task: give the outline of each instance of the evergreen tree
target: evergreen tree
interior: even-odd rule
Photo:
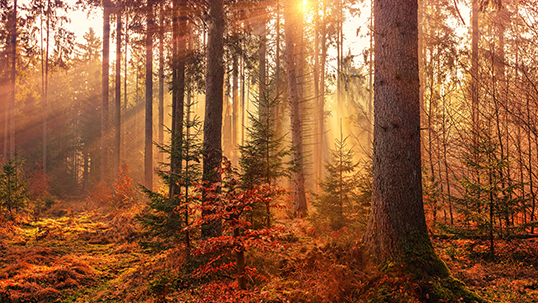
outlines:
[[[328,224],[332,230],[338,230],[350,223],[358,223],[364,226],[366,216],[371,196],[371,170],[365,168],[364,172],[360,170],[360,162],[354,161],[354,154],[353,150],[347,147],[347,137],[343,138],[341,134],[341,139],[335,139],[335,148],[330,151],[331,160],[325,163],[325,167],[327,174],[320,184],[322,194],[318,195],[314,195],[315,199],[314,203],[317,213],[313,216],[315,220]]]
[[[22,168],[24,161],[18,158],[16,153],[13,158],[8,160],[2,167],[2,171],[0,174],[0,204],[3,210],[9,212],[9,216],[12,217],[14,211],[17,211],[26,206],[28,202],[28,197],[27,182],[22,177]]]
[[[180,240],[185,241],[186,246],[190,246],[190,239],[189,230],[182,231],[183,228],[188,226],[193,222],[189,216],[191,206],[195,203],[199,203],[199,194],[193,191],[194,183],[200,180],[201,176],[202,145],[200,137],[202,131],[201,127],[201,123],[198,117],[190,118],[191,108],[192,104],[187,104],[187,116],[184,122],[182,137],[178,140],[180,148],[176,151],[170,145],[158,146],[162,152],[174,157],[183,164],[180,170],[171,175],[169,171],[160,171],[159,175],[169,187],[175,184],[179,189],[179,194],[172,196],[168,196],[168,189],[164,192],[152,191],[146,188],[144,190],[150,200],[145,211],[137,217],[147,231],[146,238],[154,237],[152,239],[146,239],[145,245],[160,248],[164,248]]]
[[[475,172],[478,176],[473,175],[464,177],[458,181],[464,190],[462,197],[451,197],[455,202],[457,210],[461,215],[462,224],[458,227],[442,226],[443,229],[461,236],[477,239],[487,239],[489,243],[489,251],[490,257],[495,257],[494,240],[496,236],[507,236],[516,229],[506,225],[504,230],[502,224],[505,217],[509,218],[518,212],[518,206],[523,204],[527,200],[527,196],[522,196],[516,193],[524,184],[517,182],[507,182],[507,176],[503,172],[511,161],[507,156],[501,157],[499,151],[499,144],[492,133],[485,129],[473,135],[477,144],[470,144],[468,153],[464,155],[463,162],[469,170]]]
[[[290,155],[290,150],[284,147],[284,143],[285,137],[278,134],[277,127],[278,119],[274,112],[279,103],[278,97],[270,97],[274,95],[267,86],[255,104],[258,113],[249,112],[250,127],[247,128],[247,138],[244,145],[239,147],[241,154],[239,164],[242,172],[240,176],[243,189],[249,190],[256,186],[265,184],[274,186],[278,179],[282,177],[289,176],[291,164],[286,162],[286,157]],[[253,205],[252,220],[255,225],[264,225],[270,228],[271,222],[270,205]],[[263,222],[258,222],[259,217],[264,218]]]

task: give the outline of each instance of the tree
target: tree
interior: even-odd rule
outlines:
[[[429,276],[440,278],[427,288],[450,288],[451,292],[435,293],[430,294],[430,300],[438,301],[442,299],[451,301],[463,297],[465,302],[482,301],[479,297],[465,289],[462,283],[454,280],[445,264],[437,257],[427,231],[422,198],[421,167],[420,116],[418,58],[418,46],[417,1],[397,0],[384,1],[376,0],[374,4],[375,23],[374,28],[375,41],[374,52],[375,60],[374,131],[372,209],[364,238],[367,249],[374,256],[380,264],[397,264],[414,274],[417,280]]]
[[[206,97],[204,125],[203,131],[204,135],[203,144],[204,151],[203,172],[203,181],[206,181],[209,186],[220,181],[220,175],[216,173],[216,169],[220,167],[222,156],[222,146],[221,142],[222,126],[223,98],[224,74],[224,64],[223,60],[224,50],[224,30],[225,26],[224,13],[224,0],[208,0],[208,21],[209,25],[207,51],[206,90]],[[218,236],[221,234],[220,222],[214,222],[203,227],[202,233],[203,237]],[[204,203],[212,203],[208,197],[204,195]]]
[[[299,51],[301,43],[302,36],[298,35],[298,27],[302,26],[302,7],[298,6],[303,2],[295,1],[288,1],[285,5],[285,22],[286,44],[286,60],[288,87],[288,93],[290,108],[290,117],[293,149],[292,154],[293,161],[296,166],[293,175],[294,209],[294,214],[299,217],[306,217],[307,210],[303,161],[303,136],[302,113],[301,99],[302,99],[301,78],[303,74],[302,65],[300,61],[303,60]],[[301,14],[296,11],[301,9]]]
[[[279,104],[280,99],[277,97],[272,100],[270,96],[274,95],[271,89],[273,86],[268,86],[255,104],[259,115],[249,112],[250,126],[246,129],[247,133],[247,138],[244,144],[238,147],[241,153],[239,163],[242,171],[241,178],[241,185],[243,189],[248,190],[264,184],[275,185],[278,179],[282,177],[289,176],[291,163],[285,163],[285,158],[290,155],[290,150],[283,147],[284,143],[285,137],[279,135],[276,127],[279,121],[274,112]],[[253,212],[251,218],[251,222],[256,227],[263,225],[267,227],[271,227],[270,204],[260,205],[253,204]],[[253,221],[258,220],[260,213],[264,218],[262,224]]]
[[[109,63],[110,33],[110,10],[112,6],[110,0],[103,0],[103,37],[102,60],[102,97],[101,120],[101,158],[100,181],[105,183],[108,153],[107,153],[108,119],[109,109],[108,111],[109,83]]]
[[[118,1],[116,9],[116,55],[115,88],[115,99],[114,122],[115,131],[114,142],[114,175],[119,177],[120,163],[121,134],[121,56],[121,45],[122,41],[121,37],[122,33],[122,4]]]
[[[327,220],[331,229],[337,230],[350,223],[364,223],[358,221],[365,217],[366,211],[366,202],[370,200],[363,200],[363,193],[359,191],[359,185],[364,186],[361,182],[361,178],[360,163],[354,160],[355,155],[352,149],[347,147],[347,141],[348,137],[343,138],[341,130],[340,139],[335,139],[335,148],[330,150],[331,160],[325,163],[325,167],[327,174],[320,184],[320,188],[324,192],[320,195],[315,195],[316,201],[314,204],[317,210],[317,217],[323,220]],[[359,214],[363,215],[360,217],[356,216]],[[356,222],[351,222],[353,218]]]
[[[16,83],[16,77],[17,47],[17,0],[14,0],[13,11],[13,15],[11,19],[12,24],[11,31],[11,37],[10,41],[11,47],[11,84],[11,97],[9,111],[10,139],[9,138],[10,146],[10,159],[14,159],[15,153],[15,105]]]
[[[145,96],[145,138],[144,169],[144,180],[145,187],[151,190],[153,186],[153,41],[154,23],[153,0],[147,0],[147,7],[146,16],[147,20],[146,35],[146,63]]]
[[[187,23],[185,19],[187,6],[184,0],[175,0],[173,3],[172,22],[173,32],[172,75],[172,117],[171,140],[170,165],[170,176],[171,180],[169,190],[169,196],[173,197],[179,194],[180,190],[179,186],[175,180],[181,171],[182,160],[176,156],[181,154],[181,149],[182,143],[181,138],[183,138],[184,114],[185,80],[186,49],[185,45],[186,41],[185,39]]]
[[[2,172],[0,172],[0,206],[9,212],[9,216],[13,214],[11,213],[20,209],[26,206],[28,201],[28,197],[27,182],[22,177],[22,166],[24,161],[18,158],[15,154],[13,158],[8,160],[7,163],[2,166]]]

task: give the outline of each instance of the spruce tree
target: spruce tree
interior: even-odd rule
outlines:
[[[519,195],[518,191],[524,184],[513,180],[509,182],[504,172],[511,161],[508,156],[500,156],[498,143],[493,135],[486,129],[481,128],[474,134],[475,144],[470,145],[467,153],[463,155],[463,164],[473,173],[458,180],[463,189],[463,195],[458,197],[451,197],[455,202],[456,209],[461,215],[461,225],[456,227],[441,225],[443,229],[461,237],[487,240],[489,245],[489,256],[493,258],[495,254],[495,249],[494,241],[496,237],[504,237],[509,236],[518,229],[506,224],[503,230],[502,223],[506,217],[510,218],[516,213],[519,205],[524,205],[528,197]]]
[[[279,98],[272,93],[271,85],[268,85],[255,103],[257,112],[248,112],[249,116],[250,126],[246,129],[247,133],[245,144],[239,147],[241,154],[239,164],[242,172],[240,176],[243,190],[251,190],[254,186],[266,184],[271,186],[276,184],[279,178],[289,176],[292,164],[286,161],[286,157],[290,155],[290,150],[284,147],[285,136],[279,134],[277,125],[278,119],[275,114],[275,110],[280,102]],[[270,228],[271,222],[270,205],[254,205],[252,215],[252,220],[255,226],[260,225],[264,225]],[[260,222],[260,217],[264,218]]]
[[[0,173],[0,204],[3,211],[7,210],[11,220],[13,217],[13,212],[24,208],[28,202],[28,197],[27,182],[22,177],[22,165],[24,164],[24,160],[22,160],[15,154],[13,158],[8,160],[2,167],[2,171]]]
[[[165,248],[179,241],[183,240],[186,246],[190,246],[191,237],[188,230],[182,230],[191,224],[193,220],[189,217],[191,206],[195,203],[199,203],[200,198],[198,194],[193,191],[194,183],[200,180],[201,176],[202,145],[200,137],[202,132],[201,123],[198,117],[190,118],[192,104],[186,104],[187,117],[184,121],[182,136],[178,140],[180,148],[172,153],[171,145],[158,145],[162,152],[175,158],[182,163],[181,170],[172,174],[168,171],[160,171],[159,176],[169,188],[173,184],[179,187],[179,194],[174,196],[167,196],[168,191],[163,192],[153,191],[143,188],[150,200],[146,209],[138,218],[146,230],[146,246],[152,246],[158,248]]]
[[[323,225],[327,224],[332,230],[338,230],[351,223],[360,223],[364,226],[367,210],[370,201],[371,193],[371,170],[365,167],[364,171],[360,170],[360,162],[354,160],[355,155],[352,149],[347,147],[347,141],[348,137],[343,137],[341,133],[340,139],[335,139],[335,148],[330,150],[330,161],[325,162],[325,167],[327,174],[323,180],[319,184],[322,191],[320,195],[314,195],[315,198],[314,205],[317,211],[313,216],[314,220]]]

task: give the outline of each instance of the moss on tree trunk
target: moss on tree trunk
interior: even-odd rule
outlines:
[[[452,277],[448,268],[435,253],[427,231],[422,198],[421,163],[419,76],[418,63],[418,4],[416,0],[375,0],[374,5],[375,23],[374,27],[375,43],[375,70],[373,178],[372,208],[364,241],[370,253],[380,265],[389,268],[400,268],[405,272],[410,273],[421,288],[419,298],[428,302],[456,302],[461,298],[466,302],[484,302],[480,298],[465,287],[463,283]]]

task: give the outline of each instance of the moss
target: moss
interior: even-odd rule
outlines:
[[[429,241],[425,244],[415,245],[415,249],[411,250],[406,250],[406,260],[404,267],[413,277],[418,283],[422,292],[420,299],[425,302],[461,302],[478,303],[487,302],[472,291],[462,282],[456,279],[452,276],[448,267],[437,255],[434,250]]]
[[[464,283],[454,278],[447,266],[436,254],[428,236],[416,234],[417,235],[409,235],[403,247],[403,253],[399,259],[386,260],[380,267],[381,271],[387,275],[393,277],[393,281],[402,281],[394,284],[394,282],[384,285],[386,282],[377,282],[377,287],[384,286],[392,290],[399,288],[411,295],[413,295],[418,301],[431,303],[440,302],[462,302],[477,303],[488,302],[466,287]],[[399,301],[391,300],[391,302],[407,302],[407,300]]]

